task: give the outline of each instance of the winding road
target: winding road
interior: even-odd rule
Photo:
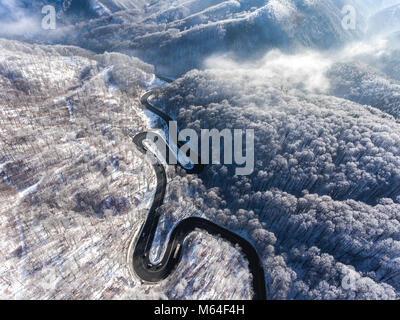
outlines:
[[[224,228],[205,219],[197,217],[193,217],[182,220],[173,230],[170,236],[165,253],[160,263],[156,264],[152,264],[150,260],[150,253],[160,217],[160,213],[157,210],[163,203],[166,191],[167,181],[165,169],[157,157],[148,150],[143,142],[150,137],[146,131],[133,136],[133,140],[139,151],[146,155],[150,158],[157,177],[157,185],[154,199],[146,220],[142,227],[136,240],[132,258],[133,270],[142,280],[153,283],[166,279],[180,262],[184,240],[191,233],[196,230],[203,230],[212,235],[220,237],[228,241],[234,246],[238,245],[249,262],[249,268],[253,277],[252,281],[254,294],[253,300],[266,300],[266,293],[264,271],[258,255],[255,249],[248,241],[236,234]],[[148,100],[155,90],[145,93],[141,98],[141,104],[146,108],[163,119],[168,124],[172,119],[162,111],[154,107]],[[198,174],[203,171],[204,165],[198,164],[189,170],[182,167],[188,174]],[[162,138],[152,132],[152,137],[155,141]],[[161,80],[172,82],[171,80],[158,76]]]

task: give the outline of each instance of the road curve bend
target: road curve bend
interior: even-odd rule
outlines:
[[[149,151],[143,142],[149,137],[147,132],[142,132],[132,137],[133,141],[140,152],[146,155],[150,159],[157,178],[157,185],[154,199],[146,220],[142,226],[136,241],[132,259],[128,260],[132,262],[134,272],[144,281],[155,283],[165,279],[170,275],[180,262],[184,240],[192,232],[196,230],[203,230],[212,235],[220,237],[228,241],[234,246],[238,245],[249,262],[249,269],[253,276],[252,281],[254,294],[253,300],[266,300],[266,293],[264,271],[259,257],[255,249],[247,240],[228,230],[203,218],[193,217],[182,220],[173,230],[169,238],[165,253],[160,263],[156,264],[152,264],[150,260],[150,253],[157,227],[160,218],[160,214],[157,210],[163,203],[165,196],[167,181],[165,168],[156,156]],[[167,114],[153,106],[148,100],[155,91],[150,91],[141,96],[141,102],[143,106],[163,119],[168,124],[172,119]],[[198,174],[204,169],[204,165],[198,164],[189,170],[183,167],[186,172],[190,174]],[[162,138],[152,132],[151,136],[154,140]],[[170,80],[159,76],[164,81],[171,82]]]

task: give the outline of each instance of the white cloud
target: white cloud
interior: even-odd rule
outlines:
[[[250,73],[261,80],[264,79],[275,79],[277,84],[286,87],[293,87],[304,90],[308,92],[326,92],[329,88],[329,82],[325,75],[326,72],[332,64],[331,59],[317,52],[309,51],[299,54],[290,55],[285,54],[278,50],[272,50],[265,55],[262,59],[254,63],[248,63],[236,62],[224,56],[215,56],[206,60],[205,65],[206,69],[213,69],[234,70],[235,73],[249,74]]]

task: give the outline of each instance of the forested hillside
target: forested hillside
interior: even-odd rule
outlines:
[[[283,89],[279,80],[252,76],[250,72],[224,71],[220,70],[192,71],[161,93],[159,104],[178,119],[180,127],[199,128],[251,128],[255,130],[256,171],[249,177],[234,176],[233,166],[216,165],[208,168],[202,177],[204,188],[196,192],[196,202],[208,218],[232,229],[242,232],[254,242],[262,255],[266,272],[269,298],[344,299],[377,299],[398,297],[399,283],[399,251],[400,203],[400,128],[394,119],[375,109],[329,96],[312,94],[289,86]],[[356,281],[353,290],[343,290],[342,280],[353,268]]]

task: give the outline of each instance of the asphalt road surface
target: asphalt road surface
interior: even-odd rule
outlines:
[[[148,151],[146,146],[143,142],[149,137],[147,132],[143,132],[133,136],[133,141],[139,150],[148,157],[151,161],[157,177],[157,185],[154,199],[146,220],[141,229],[133,253],[133,269],[138,276],[145,281],[150,282],[158,282],[167,278],[179,264],[181,258],[183,245],[185,238],[192,232],[196,230],[202,230],[212,235],[220,237],[228,241],[234,246],[238,245],[249,262],[249,269],[253,276],[252,282],[254,294],[253,300],[266,300],[266,293],[264,271],[258,255],[255,249],[248,241],[236,234],[224,228],[205,219],[196,217],[188,218],[183,220],[175,227],[170,236],[165,253],[160,263],[153,265],[149,257],[160,216],[157,210],[163,203],[167,184],[166,172],[164,167],[154,154]],[[153,90],[144,94],[141,99],[143,106],[163,119],[168,124],[172,119],[166,114],[149,103],[148,99],[153,94]],[[203,171],[204,165],[198,164],[189,170],[182,166],[183,169],[189,174],[198,174]],[[155,140],[162,138],[153,133],[151,137]],[[169,79],[159,76],[164,81],[171,82]]]

